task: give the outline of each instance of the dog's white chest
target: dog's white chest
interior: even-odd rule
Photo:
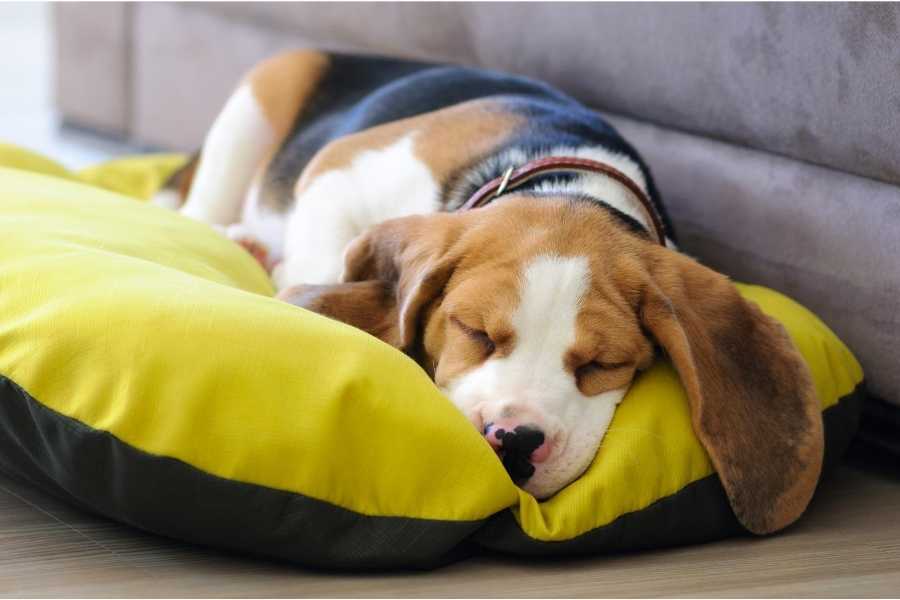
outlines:
[[[381,149],[361,151],[347,167],[324,172],[299,191],[292,212],[287,216],[284,230],[283,261],[275,274],[276,284],[281,288],[300,283],[319,284],[339,282],[343,266],[343,251],[350,241],[370,226],[391,219],[410,215],[437,212],[439,205],[439,186],[428,166],[415,155],[414,134],[410,134]]]

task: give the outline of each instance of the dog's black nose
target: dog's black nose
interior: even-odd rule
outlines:
[[[545,437],[544,433],[535,427],[527,425],[520,425],[509,431],[499,428],[492,432],[494,437],[501,442],[497,450],[505,468],[515,483],[520,486],[536,472],[531,460],[532,454],[544,443]]]

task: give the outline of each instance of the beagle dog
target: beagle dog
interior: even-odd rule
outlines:
[[[196,158],[157,199],[215,227],[251,251],[271,272],[282,299],[363,329],[412,356],[496,451],[514,481],[539,498],[549,497],[578,477],[593,460],[616,409],[638,373],[662,351],[674,365],[688,394],[694,430],[711,457],[737,518],[751,532],[768,533],[789,525],[804,511],[815,489],[823,461],[823,423],[808,369],[783,327],[741,297],[728,279],[675,250],[672,227],[648,169],[636,151],[599,115],[542,82],[477,69],[304,50],[280,54],[254,67],[224,105]]]

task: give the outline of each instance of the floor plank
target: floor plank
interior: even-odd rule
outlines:
[[[314,572],[283,564],[220,553],[147,534],[71,508],[23,484],[0,477],[0,594],[27,597],[47,596],[100,597],[127,596],[254,596],[275,597],[298,596],[441,597],[474,595],[488,597],[696,596],[829,597],[844,596],[873,597],[894,594],[900,589],[900,482],[844,467],[824,483],[805,519],[785,533],[765,539],[744,538],[670,550],[586,559],[539,561],[499,557],[474,558],[430,573],[349,574]]]

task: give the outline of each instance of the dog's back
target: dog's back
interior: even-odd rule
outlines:
[[[486,152],[465,157],[442,183],[442,205],[451,210],[486,181],[502,173],[510,159],[527,161],[553,148],[600,148],[629,158],[640,167],[650,194],[672,237],[672,229],[649,172],[638,153],[599,115],[547,84],[527,78],[480,69],[368,56],[302,51],[281,55],[258,65],[245,79],[261,104],[273,103],[274,111],[290,115],[265,115],[273,121],[277,143],[268,149],[254,173],[257,201],[268,210],[283,212],[295,201],[297,182],[314,157],[330,142],[387,124],[399,122],[478,99],[500,103],[503,110],[520,117],[524,125],[495,141]],[[184,194],[186,174],[181,172],[169,186]]]

